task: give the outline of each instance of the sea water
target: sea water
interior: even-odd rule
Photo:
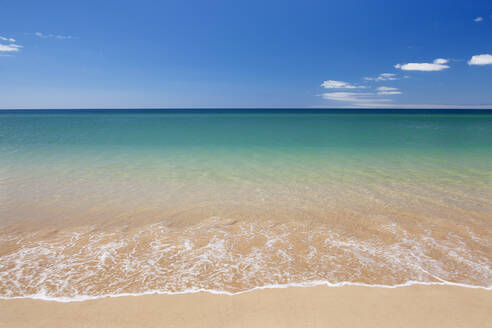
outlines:
[[[394,110],[197,110],[62,110],[0,111],[0,298],[32,297],[62,300],[71,300],[131,294],[197,292],[238,293],[259,288],[299,285],[327,284],[332,285],[357,284],[392,287],[417,283],[456,284],[469,287],[492,288],[492,111]]]

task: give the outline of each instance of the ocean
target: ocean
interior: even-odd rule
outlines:
[[[334,287],[349,284],[390,287],[418,284],[447,284],[492,289],[492,111],[478,110],[185,109],[175,110],[0,110],[0,298],[28,297],[68,301],[110,296],[158,293],[183,293],[203,291],[233,294],[260,288],[326,284]]]

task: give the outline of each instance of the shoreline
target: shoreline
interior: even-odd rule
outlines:
[[[232,296],[207,293],[199,293],[175,295],[156,295],[111,297],[81,302],[53,302],[29,299],[0,300],[0,327],[134,327],[152,327],[157,326],[182,327],[323,327],[330,325],[341,327],[363,326],[368,327],[434,327],[438,326],[455,327],[492,327],[490,316],[492,312],[492,294],[490,290],[452,286],[433,286],[415,285],[404,288],[379,288],[356,286],[346,286],[339,288],[332,288],[327,286],[278,288],[257,290]]]
[[[492,286],[481,286],[464,284],[445,281],[439,282],[428,282],[410,281],[400,284],[390,285],[370,284],[355,282],[348,282],[332,283],[324,281],[312,281],[314,282],[281,284],[273,285],[267,285],[253,288],[237,292],[231,292],[218,290],[198,289],[193,289],[177,292],[155,291],[149,291],[138,293],[107,294],[103,295],[95,296],[61,297],[55,297],[40,295],[35,295],[8,297],[0,296],[0,301],[21,300],[31,300],[62,303],[83,302],[126,297],[159,296],[191,295],[198,294],[204,294],[228,296],[234,296],[266,290],[297,288],[304,288],[325,287],[332,288],[353,287],[376,288],[389,289],[406,288],[420,286],[433,286],[454,287],[492,291]]]

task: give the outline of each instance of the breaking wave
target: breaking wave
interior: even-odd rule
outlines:
[[[363,229],[352,231],[321,223],[271,222],[242,222],[214,217],[182,229],[158,223],[134,230],[128,229],[105,231],[94,226],[70,230],[50,230],[20,234],[0,233],[0,297],[5,299],[18,298],[35,298],[60,301],[73,301],[115,296],[155,294],[176,294],[202,292],[236,294],[258,289],[322,285],[336,286],[353,285],[388,287],[397,287],[418,284],[444,284],[487,289],[492,289],[491,246],[489,233],[460,226],[447,227],[447,232],[418,226],[404,227],[388,220]]]

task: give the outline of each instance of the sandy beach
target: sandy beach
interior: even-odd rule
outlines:
[[[278,289],[261,290],[232,296],[203,293],[197,294],[132,296],[66,303],[24,299],[0,301],[0,327],[202,327],[416,327],[492,327],[492,292],[488,290],[446,286],[417,286],[396,288],[348,287],[297,287]]]

